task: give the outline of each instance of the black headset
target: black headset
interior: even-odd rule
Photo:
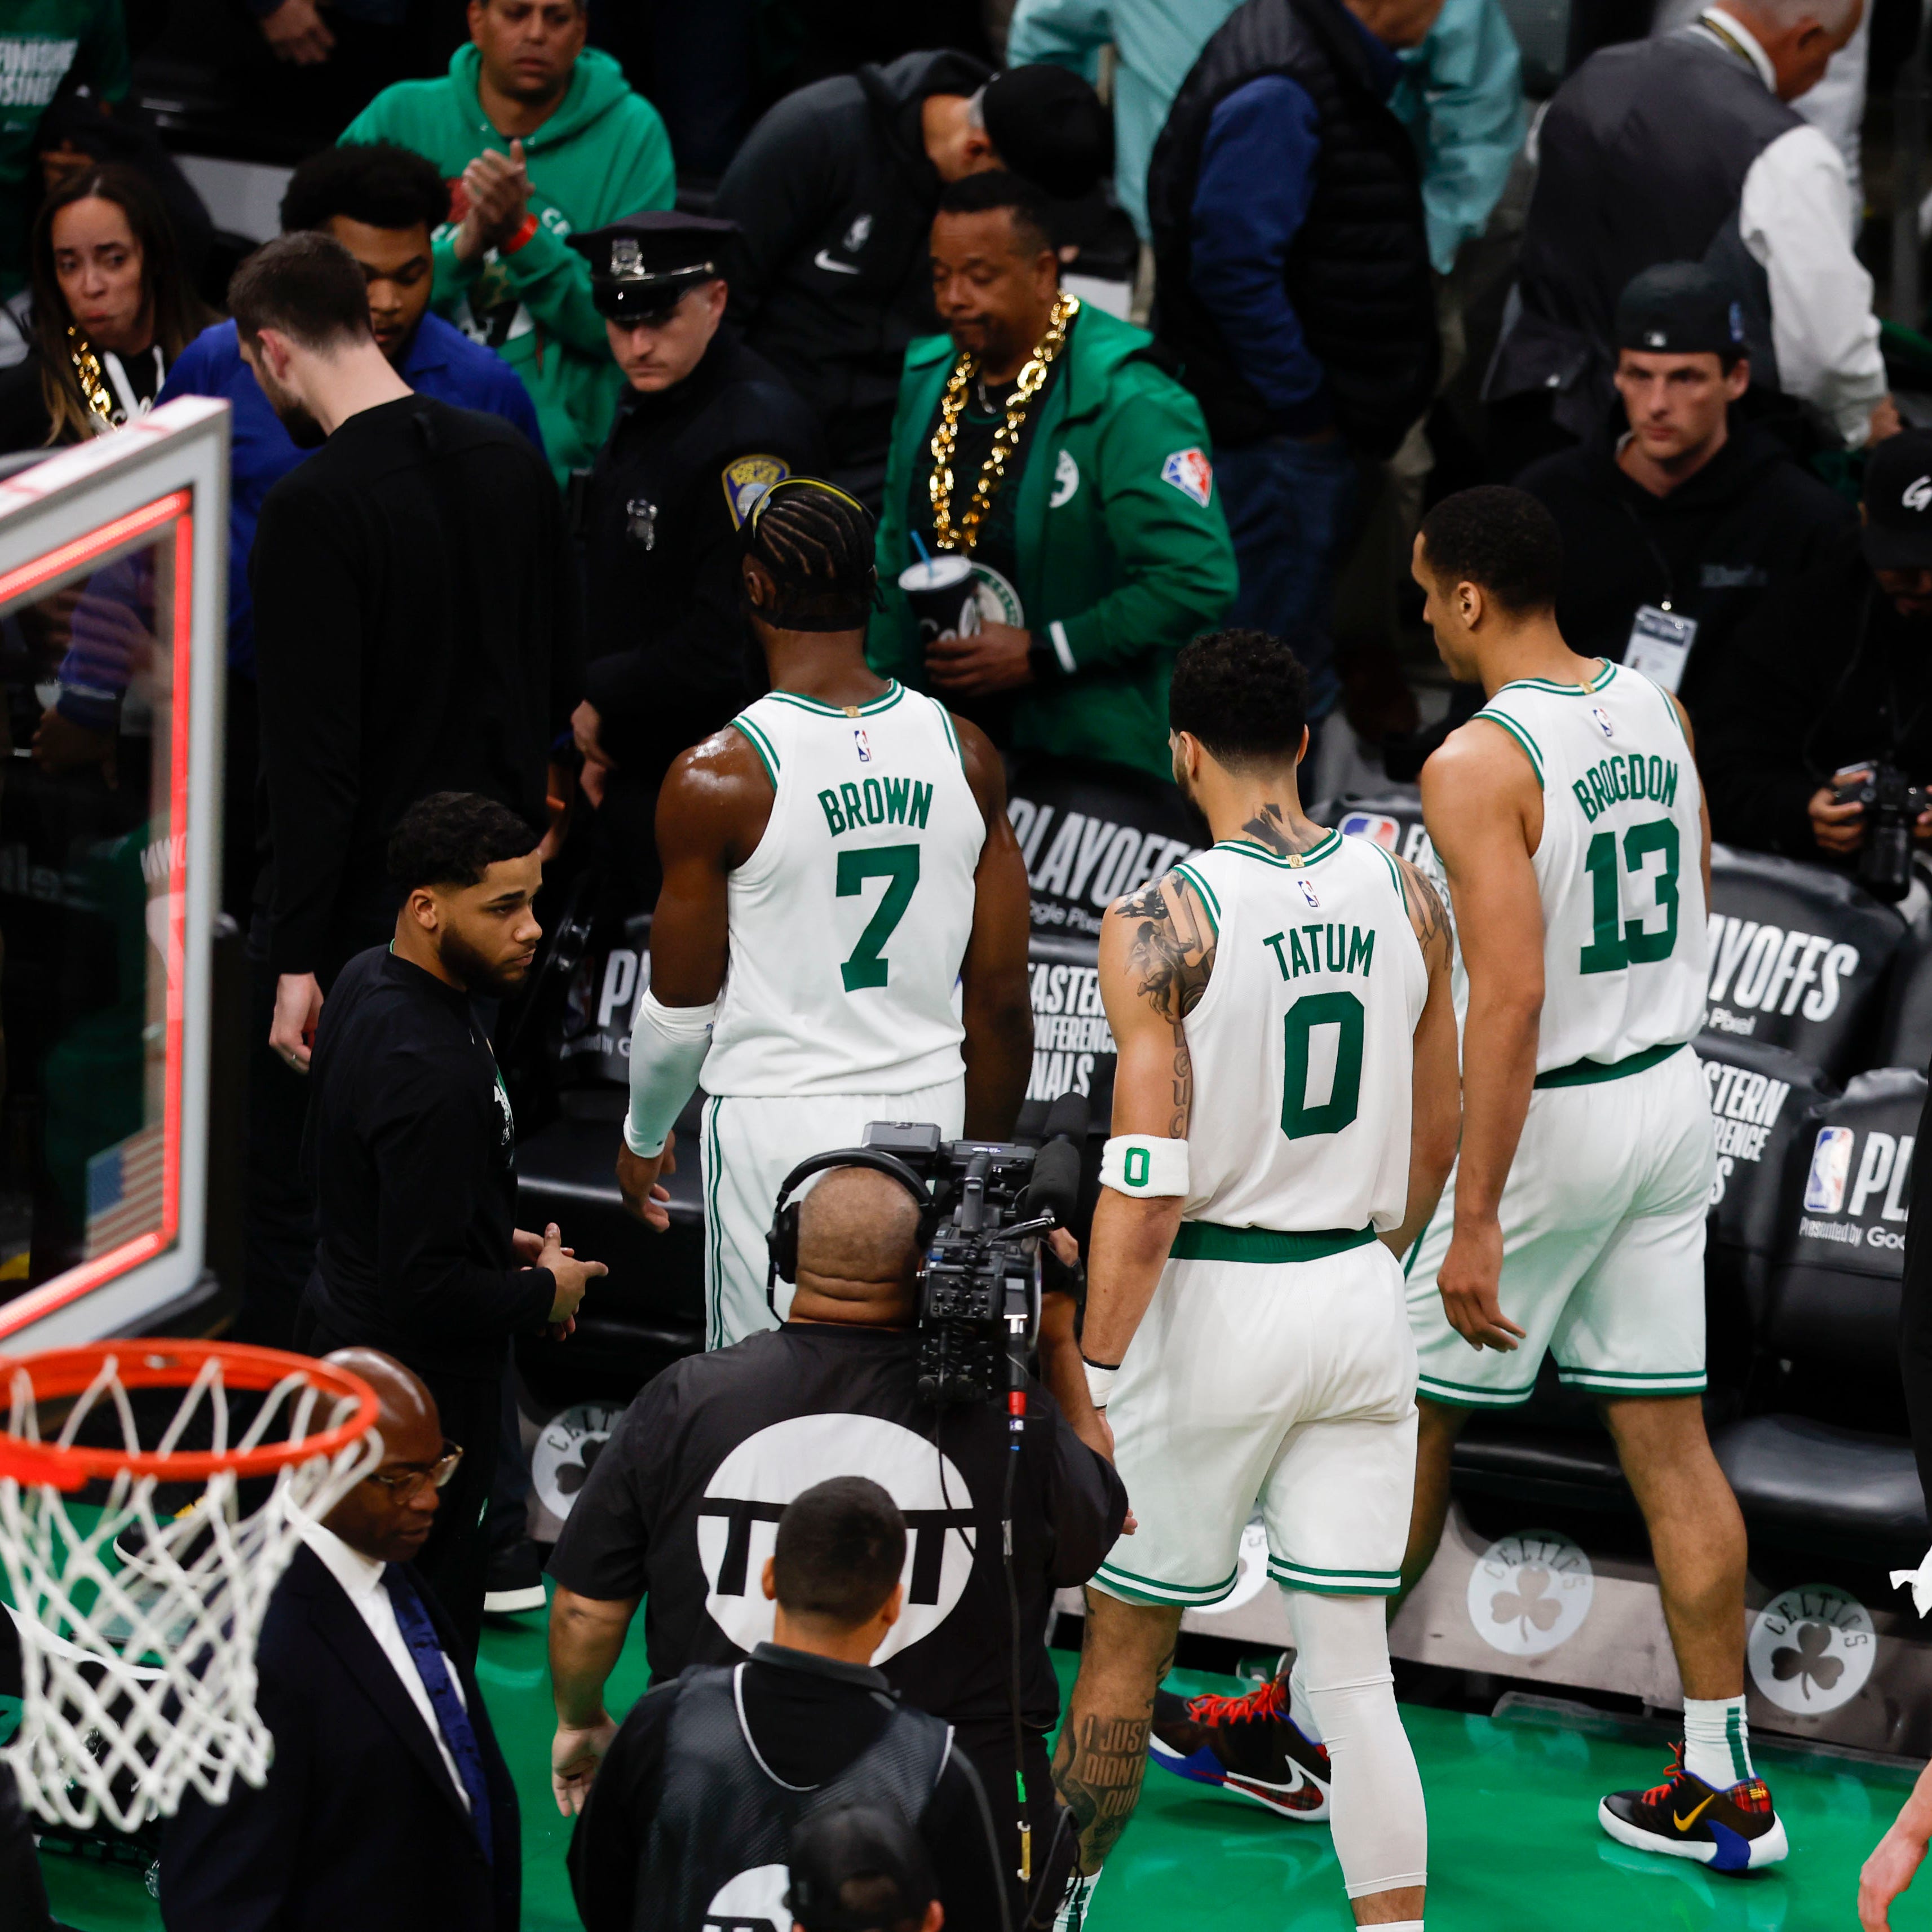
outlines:
[[[934,1204],[926,1184],[908,1163],[891,1154],[868,1148],[851,1148],[818,1154],[797,1164],[786,1177],[778,1194],[773,1221],[766,1236],[768,1255],[767,1304],[776,1318],[776,1283],[779,1280],[796,1282],[800,1205],[790,1198],[804,1181],[816,1174],[842,1167],[862,1167],[886,1174],[907,1189],[920,1208],[922,1245],[926,1230],[926,1219]]]

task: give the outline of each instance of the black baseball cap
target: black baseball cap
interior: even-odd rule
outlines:
[[[1653,353],[1739,355],[1745,352],[1746,342],[1742,307],[1727,284],[1702,263],[1685,261],[1657,264],[1640,272],[1625,286],[1618,301],[1614,320],[1614,344],[1618,349]]]
[[[1868,457],[1862,496],[1864,514],[1862,544],[1867,560],[1876,568],[1932,569],[1932,431],[1908,430],[1874,444]]]
[[[601,228],[570,235],[568,244],[587,258],[591,266],[593,302],[601,314],[628,324],[650,324],[666,320],[686,290],[720,277],[724,245],[740,230],[732,221],[666,210],[634,214]]]
[[[1024,177],[1055,200],[1076,200],[1088,194],[1112,164],[1113,137],[1111,116],[1090,82],[1068,68],[1046,62],[1008,68],[988,83],[981,98],[981,112],[986,133],[1008,170]]]
[[[894,1810],[845,1805],[818,1811],[801,1822],[793,1832],[789,1849],[790,1886],[785,1901],[796,1922],[808,1932],[895,1932],[900,1926],[920,1924],[937,1894],[930,1862],[918,1834]]]

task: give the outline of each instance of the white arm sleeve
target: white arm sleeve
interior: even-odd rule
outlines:
[[[1751,255],[1766,268],[1769,286],[1772,338],[1782,389],[1816,406],[1831,419],[1848,446],[1865,441],[1871,411],[1888,392],[1870,278],[1852,251],[1848,220],[1849,190],[1842,158],[1826,135],[1808,125],[1792,129],[1768,146],[1754,163],[1743,184],[1738,216],[1742,238]]]
[[[718,1002],[699,1007],[670,1008],[661,1004],[648,988],[640,1000],[632,1035],[630,1058],[630,1105],[624,1128],[625,1142],[632,1154],[647,1158],[662,1151],[676,1119],[696,1086],[708,1048]]]

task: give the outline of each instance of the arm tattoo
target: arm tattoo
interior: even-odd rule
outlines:
[[[1402,877],[1406,903],[1413,928],[1425,956],[1430,952],[1439,939],[1447,941],[1451,929],[1447,910],[1434,885],[1418,867],[1406,859],[1397,857],[1396,862]]]
[[[1170,896],[1162,887],[1179,886],[1171,874],[1118,904],[1115,913],[1135,926],[1130,952],[1130,968],[1138,994],[1168,1021],[1173,1035],[1173,1111],[1168,1132],[1172,1138],[1186,1137],[1192,1100],[1192,1065],[1183,1022],[1206,992],[1214,961],[1215,939],[1190,891],[1175,889]]]

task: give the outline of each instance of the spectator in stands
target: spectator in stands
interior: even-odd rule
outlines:
[[[768,687],[766,667],[742,614],[738,533],[763,492],[783,477],[815,471],[818,437],[812,412],[770,363],[720,328],[728,292],[718,271],[736,227],[731,223],[671,212],[646,213],[571,239],[592,265],[593,293],[628,390],[586,484],[579,532],[584,548],[589,665],[586,698],[573,719],[586,797],[609,819],[608,856],[649,894],[657,884],[654,817],[658,786],[673,758],[720,729]]]
[[[1701,727],[1706,699],[1720,704],[1728,695],[1712,682],[1734,633],[1769,597],[1820,562],[1854,514],[1846,502],[1792,460],[1787,446],[1765,428],[1731,417],[1750,378],[1740,308],[1714,272],[1702,263],[1664,263],[1640,272],[1623,292],[1616,313],[1616,386],[1629,427],[1606,425],[1583,445],[1534,464],[1517,480],[1552,512],[1563,537],[1564,568],[1556,616],[1564,638],[1579,654],[1636,663],[1681,698]]]
[[[591,295],[589,263],[566,246],[569,233],[674,202],[676,182],[668,140],[657,111],[629,88],[614,60],[585,44],[586,0],[470,0],[471,44],[458,48],[444,78],[401,82],[382,92],[344,133],[344,142],[394,142],[427,156],[452,187],[448,222],[434,239],[433,307],[502,354],[529,388],[558,482],[589,462],[607,434],[622,385]]]
[[[50,196],[34,222],[30,252],[34,298],[28,358],[0,375],[0,453],[80,442],[119,428],[152,408],[167,373],[211,317],[182,270],[166,209],[147,178],[128,167],[110,164],[86,168]]]
[[[915,342],[907,352],[876,551],[884,604],[872,622],[867,652],[875,670],[933,693],[986,728],[998,745],[1019,754],[1105,760],[1171,778],[1165,700],[1172,657],[1196,631],[1220,622],[1236,591],[1235,564],[1198,406],[1156,362],[1146,334],[1064,293],[1040,193],[1018,176],[992,172],[955,181],[942,194],[930,241],[934,299],[949,334]],[[974,634],[943,634],[926,642],[899,580],[918,559],[950,551],[970,558],[983,621]],[[1028,366],[1044,368],[1036,386],[1019,382]]]
[[[1339,695],[1330,626],[1334,573],[1357,526],[1358,462],[1391,455],[1429,406],[1440,366],[1428,230],[1414,142],[1388,104],[1402,76],[1396,50],[1419,44],[1432,26],[1442,0],[1247,0],[1212,37],[1178,92],[1149,169],[1148,206],[1156,265],[1156,334],[1180,362],[1212,432],[1242,582],[1229,621],[1288,638],[1310,674],[1309,719],[1318,725]]]
[[[349,250],[364,275],[375,342],[410,389],[454,406],[498,414],[543,448],[536,411],[528,393],[502,358],[430,313],[432,236],[446,212],[448,193],[434,167],[419,154],[390,143],[326,148],[304,160],[290,181],[280,206],[284,231],[329,233]],[[243,358],[233,322],[208,328],[171,366],[160,400],[191,394],[225,399],[232,406],[228,590],[228,707],[225,742],[224,902],[244,920],[254,876],[254,790],[259,728],[255,682],[254,609],[248,572],[257,522],[268,491],[310,453],[295,443]]]
[[[383,857],[396,824],[418,798],[454,786],[495,798],[522,815],[534,845],[548,826],[548,752],[582,692],[574,567],[556,490],[529,440],[501,420],[415,394],[375,343],[363,270],[333,237],[303,232],[269,242],[238,271],[230,298],[244,359],[296,441],[326,444],[267,493],[251,556],[268,847],[250,934],[258,1052],[251,1080],[248,1269],[242,1319],[249,1339],[285,1342],[314,1252],[311,1214],[295,1162],[308,1094],[302,1078],[324,990],[351,955],[389,937],[398,903]]]
[[[730,262],[731,317],[751,346],[775,364],[818,413],[830,478],[875,508],[880,502],[904,352],[934,325],[926,242],[942,187],[974,172],[1010,168],[1055,196],[1074,198],[1090,190],[1108,164],[1107,116],[1090,86],[1057,66],[1018,68],[998,76],[968,55],[946,50],[915,53],[801,88],[775,106],[752,130],[720,182],[713,212],[738,223],[742,234]]]
[[[1834,440],[1853,446],[1898,428],[1887,390],[1870,278],[1853,252],[1844,160],[1832,142],[1788,105],[1814,86],[1856,26],[1862,0],[1726,0],[1678,32],[1600,49],[1564,83],[1538,126],[1538,172],[1520,257],[1515,316],[1492,362],[1485,394],[1501,414],[1496,448],[1520,463],[1594,433],[1610,409],[1615,303],[1634,274],[1662,260],[1707,260],[1742,304],[1755,382],[1811,406]]]
[[[986,1791],[944,1722],[898,1701],[886,1678],[870,1664],[904,1614],[907,1524],[889,1492],[866,1477],[848,1474],[808,1487],[784,1509],[759,1583],[775,1606],[773,1634],[738,1668],[696,1668],[654,1687],[638,1701],[609,1746],[608,1761],[580,1816],[569,1852],[573,1892],[586,1932],[708,1924],[764,1927],[787,1920],[788,1858],[794,1834],[827,1785],[846,1803],[884,1811],[914,1823],[947,1921],[974,1932],[1003,1927],[1001,1859],[988,1828]],[[836,1924],[864,1925],[866,1919],[839,1915]]]
[[[1864,807],[1837,800],[1834,773],[1880,762],[1898,766],[1914,784],[1932,783],[1932,433],[1912,430],[1889,439],[1874,451],[1865,470],[1860,532],[1841,538],[1817,566],[1742,627],[1714,674],[1700,751],[1714,838],[1724,843],[1804,859],[1849,860],[1865,842]],[[1932,841],[1932,812],[1918,819],[1918,840]]]
[[[86,85],[98,104],[124,99],[132,77],[122,0],[15,0],[0,12],[0,74],[6,77],[0,93],[0,301],[10,300],[28,283],[28,230],[40,192],[35,160],[38,128],[43,114],[69,80]]]
[[[1525,121],[1520,54],[1498,0],[1448,0],[1420,45],[1399,51],[1402,71],[1390,105],[1414,135],[1424,158],[1424,193],[1432,260],[1438,274],[1448,274],[1464,242],[1483,232],[1522,144]],[[1146,206],[1148,164],[1177,92],[1213,32],[1221,26],[1238,0],[1190,0],[1178,7],[1163,0],[1018,0],[1008,33],[1007,58],[1015,63],[1058,61],[1095,79],[1102,46],[1115,47],[1112,94],[1116,152],[1115,194],[1144,242],[1151,239]]]
[[[274,1737],[274,1761],[260,1789],[237,1778],[226,1804],[212,1804],[191,1789],[164,1829],[159,1867],[160,1916],[169,1932],[514,1932],[519,1921],[521,1843],[518,1799],[463,1642],[417,1564],[470,1446],[448,1442],[434,1396],[400,1362],[368,1348],[352,1348],[328,1358],[368,1379],[379,1397],[382,1462],[319,1522],[308,1526],[268,1601],[256,1650],[256,1706]]]

